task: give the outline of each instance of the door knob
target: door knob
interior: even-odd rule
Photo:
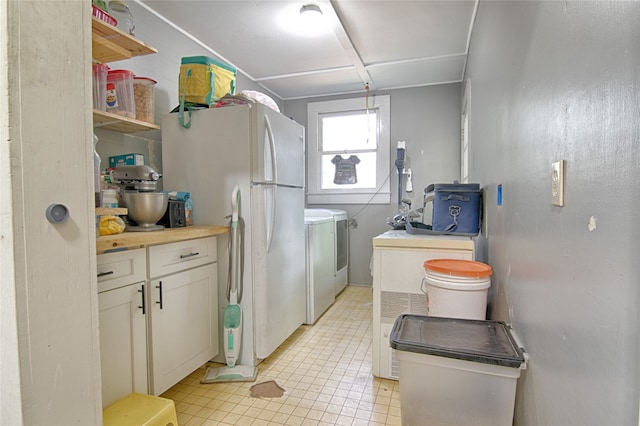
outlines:
[[[61,204],[52,204],[47,207],[45,214],[47,219],[50,223],[55,224],[64,223],[68,219],[69,213],[68,209],[65,205]]]

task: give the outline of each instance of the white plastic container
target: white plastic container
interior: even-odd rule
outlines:
[[[518,346],[504,323],[496,321],[473,320],[422,316],[405,314],[398,317],[391,332],[390,343],[395,350],[399,368],[400,399],[402,426],[438,425],[511,426],[513,421],[517,380],[526,365],[524,351]]]
[[[102,191],[102,197],[101,208],[118,208],[118,197],[117,193],[115,189],[106,189]]]
[[[491,284],[490,277],[492,273],[491,267],[484,263],[465,260],[451,259],[434,259],[424,262],[427,302],[427,311],[429,316],[468,319],[485,319],[486,315],[488,290]]]

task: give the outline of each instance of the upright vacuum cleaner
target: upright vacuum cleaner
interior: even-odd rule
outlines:
[[[238,186],[235,186],[232,193],[232,214],[230,226],[231,236],[230,259],[230,276],[227,294],[228,302],[224,312],[223,328],[224,338],[224,353],[227,366],[218,368],[208,368],[201,383],[214,383],[240,381],[256,381],[257,367],[251,366],[236,365],[239,358],[242,338],[242,309],[239,303],[242,296],[242,261],[242,239],[240,235],[242,228],[239,215],[240,203],[240,192]]]

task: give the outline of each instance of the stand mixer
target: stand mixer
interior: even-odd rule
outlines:
[[[168,194],[163,192],[157,192],[157,183],[161,175],[150,166],[142,165],[134,166],[122,166],[114,168],[111,173],[112,181],[120,186],[120,191],[121,199],[124,205],[128,210],[128,218],[136,224],[131,224],[127,223],[126,231],[154,231],[164,229],[164,226],[156,224],[163,216],[167,208],[168,202]]]

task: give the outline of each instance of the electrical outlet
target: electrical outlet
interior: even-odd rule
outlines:
[[[558,206],[562,207],[564,203],[564,159],[556,162],[552,163],[552,183],[551,187],[552,193],[552,205]]]

